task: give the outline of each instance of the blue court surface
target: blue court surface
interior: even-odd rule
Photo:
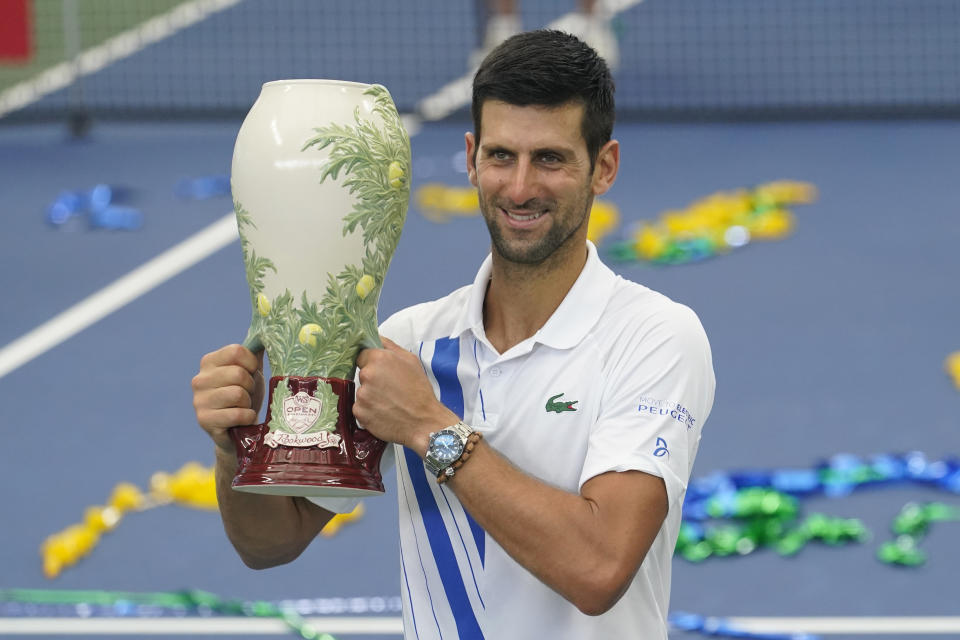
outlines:
[[[922,451],[934,460],[957,454],[959,394],[942,370],[943,358],[958,347],[960,219],[955,212],[960,190],[952,160],[960,142],[960,125],[948,122],[753,124],[749,125],[621,125],[616,132],[624,148],[621,178],[608,197],[629,221],[649,217],[713,191],[784,177],[809,180],[821,190],[818,202],[796,209],[797,231],[784,241],[750,245],[730,254],[694,264],[669,267],[618,265],[618,271],[694,307],[710,335],[718,381],[716,404],[705,430],[695,477],[716,471],[809,467],[830,455]],[[43,578],[37,548],[44,537],[80,519],[85,506],[102,503],[120,480],[146,486],[152,471],[178,469],[185,461],[211,462],[210,445],[193,420],[189,383],[202,353],[243,337],[250,310],[238,243],[233,243],[1,379],[8,490],[0,587],[163,591],[198,587],[229,598],[262,599],[398,596],[394,495],[368,501],[366,515],[333,538],[319,540],[293,565],[261,572],[249,571],[234,557],[215,514],[171,506],[131,515],[87,558],[52,582]],[[179,202],[172,189],[180,178],[227,172],[237,124],[103,125],[85,142],[68,141],[59,127],[27,127],[0,131],[4,249],[0,277],[5,299],[1,338],[5,345],[231,211],[228,198]],[[958,502],[956,497],[929,489],[899,486],[804,503],[802,509],[862,519],[874,535],[867,543],[837,548],[814,546],[789,559],[765,550],[746,557],[675,563],[673,609],[723,616],[956,616],[957,522],[937,525],[923,542],[930,559],[923,568],[891,568],[873,557],[897,511],[909,500]],[[380,302],[381,316],[468,282],[487,249],[484,225],[474,217],[433,224],[412,208]],[[146,218],[141,231],[60,231],[45,224],[44,208],[62,189],[89,186],[101,180],[127,187]],[[417,181],[465,182],[453,165],[467,123],[429,124],[413,138],[414,154],[427,169]]]
[[[743,470],[806,469],[841,453],[864,457],[887,453],[923,452],[930,461],[960,457],[960,393],[942,369],[945,357],[960,348],[960,182],[958,178],[959,120],[902,120],[708,123],[619,122],[614,134],[622,143],[621,176],[605,199],[620,208],[622,223],[600,248],[628,234],[632,225],[712,193],[782,179],[809,181],[820,190],[816,203],[795,207],[796,231],[784,240],[751,244],[729,254],[690,264],[663,266],[608,261],[616,271],[694,308],[711,341],[717,378],[716,402],[705,429],[693,477]],[[200,589],[238,600],[327,599],[363,618],[395,619],[400,586],[394,479],[387,475],[387,496],[366,500],[366,514],[331,538],[320,538],[292,565],[259,572],[245,568],[230,547],[216,513],[169,506],[130,515],[86,558],[54,580],[44,578],[38,549],[45,537],[81,519],[87,505],[102,504],[121,480],[146,488],[153,471],[174,471],[188,461],[212,464],[212,447],[192,415],[190,382],[204,353],[244,337],[251,310],[238,241],[233,241],[0,377],[7,507],[0,523],[0,589],[22,588],[154,592]],[[0,126],[0,363],[19,338],[232,213],[230,197],[186,201],[174,193],[179,180],[227,174],[240,118],[206,121],[98,122],[86,139],[71,139],[62,123]],[[876,559],[878,547],[894,537],[889,525],[905,503],[938,501],[960,508],[960,496],[917,484],[899,483],[800,502],[801,512],[860,519],[872,534],[866,542],[835,547],[813,544],[791,558],[767,549],[742,557],[675,560],[671,610],[730,617],[852,617],[863,623],[829,638],[928,638],[918,631],[866,632],[871,620],[886,616],[959,618],[960,522],[935,523],[921,544],[929,559],[920,567],[893,567]],[[470,281],[488,249],[486,230],[478,217],[454,217],[446,223],[430,222],[413,203],[380,300],[380,319],[405,306],[435,298]],[[143,217],[142,229],[125,231],[54,228],[45,221],[45,210],[63,190],[86,189],[102,181],[124,188]],[[467,187],[461,156],[466,119],[424,124],[413,136],[413,188],[434,182]],[[387,631],[335,636],[372,640],[400,637]],[[63,630],[30,637],[72,637],[69,620]],[[152,632],[147,626],[111,637],[139,637]],[[682,640],[699,636],[676,630],[670,637]],[[263,637],[234,631],[230,638]]]

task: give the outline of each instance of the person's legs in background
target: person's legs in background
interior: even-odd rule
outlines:
[[[611,25],[611,16],[603,0],[578,0],[578,11],[570,31],[595,49],[607,62],[611,69],[617,68],[619,60],[618,44]],[[509,37],[523,30],[517,0],[477,0],[485,3],[485,26],[482,30],[480,47],[471,54],[470,63],[472,68],[476,68],[487,54],[494,48]]]

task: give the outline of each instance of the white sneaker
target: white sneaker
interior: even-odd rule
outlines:
[[[594,49],[606,62],[611,71],[617,69],[620,59],[618,42],[612,28],[611,21],[597,16],[589,16],[586,21],[586,28],[583,35],[584,41]]]
[[[616,69],[619,63],[619,49],[617,40],[612,28],[610,18],[602,11],[598,11],[589,15],[579,12],[575,12],[568,16],[561,28],[569,33],[578,37],[595,50],[607,63],[608,67],[612,70]]]
[[[469,60],[470,67],[475,70],[490,52],[505,40],[521,31],[521,21],[519,15],[513,14],[495,14],[488,18],[483,45],[471,53]]]

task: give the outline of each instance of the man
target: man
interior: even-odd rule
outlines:
[[[711,355],[702,327],[692,311],[643,286],[619,278],[603,265],[585,235],[592,199],[610,189],[619,168],[619,143],[613,139],[613,85],[605,62],[578,39],[552,30],[515,35],[490,54],[475,75],[473,103],[474,133],[466,133],[467,168],[492,240],[492,250],[473,283],[442,299],[402,310],[382,324],[385,348],[361,351],[355,409],[356,419],[377,437],[394,443],[400,504],[401,580],[406,638],[666,638],[671,558],[679,528],[682,500],[714,391]],[[228,487],[237,463],[225,428],[255,422],[264,390],[258,357],[235,344],[205,356],[194,382],[197,418],[216,443],[220,507],[229,537],[250,567],[267,567],[295,559],[334,514],[305,499],[234,493]]]

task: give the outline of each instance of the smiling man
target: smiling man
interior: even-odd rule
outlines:
[[[694,312],[660,294],[614,275],[585,236],[592,201],[612,186],[620,165],[619,143],[611,138],[614,118],[613,84],[606,63],[579,39],[553,30],[516,35],[491,52],[475,75],[473,101],[474,132],[466,134],[467,170],[478,191],[492,246],[473,283],[444,298],[400,311],[382,324],[385,348],[362,351],[354,415],[370,432],[395,446],[400,511],[401,587],[406,638],[489,638],[499,640],[539,638],[666,638],[672,554],[679,530],[682,502],[704,424],[713,404],[714,378],[708,341]],[[232,493],[228,485],[237,464],[225,428],[255,422],[263,391],[257,356],[233,344],[205,357],[194,383],[198,421],[216,442],[221,514],[231,540],[249,566],[264,567],[294,560],[333,515],[353,506],[314,500]]]

